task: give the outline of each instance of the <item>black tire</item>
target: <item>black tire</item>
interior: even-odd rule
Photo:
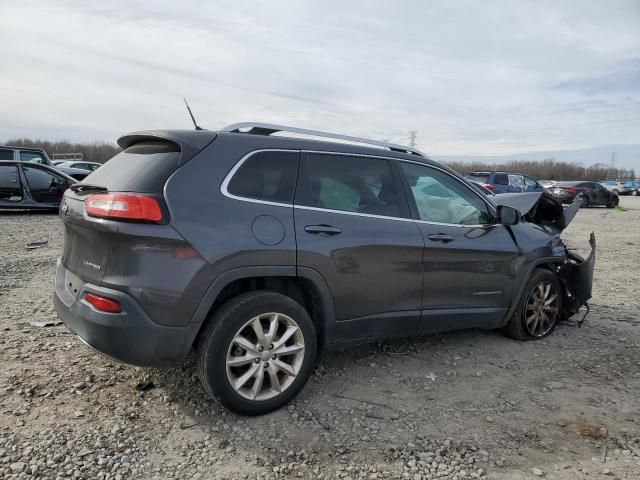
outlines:
[[[589,199],[587,195],[581,194],[576,198],[580,201],[580,208],[588,208],[589,206]]]
[[[229,300],[210,316],[199,338],[196,353],[196,364],[197,374],[204,389],[212,398],[233,412],[251,416],[265,414],[280,408],[285,405],[299,393],[311,375],[317,352],[317,339],[315,327],[308,313],[299,303],[282,294],[266,291],[252,291],[235,297]],[[235,338],[246,326],[251,319],[272,312],[276,312],[294,321],[302,335],[304,342],[303,359],[294,380],[279,393],[271,392],[276,396],[263,400],[254,400],[246,398],[235,390],[227,373],[227,356],[231,350],[231,345]],[[262,359],[255,363],[261,366]],[[251,368],[252,363],[246,367]]]
[[[619,197],[615,196],[616,197],[612,197],[607,206],[607,208],[615,208],[619,203]]]
[[[562,286],[554,273],[545,269],[536,269],[526,286],[515,311],[508,324],[502,329],[502,333],[506,336],[513,339],[521,341],[538,340],[544,338],[553,332],[560,318],[562,310]],[[551,290],[557,297],[557,302],[552,306],[555,310],[552,318],[548,327],[541,330],[538,334],[532,333],[531,326],[527,324],[527,305],[535,291],[541,285],[546,286],[547,284],[551,286]]]

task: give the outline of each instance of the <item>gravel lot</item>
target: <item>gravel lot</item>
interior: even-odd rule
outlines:
[[[244,418],[226,412],[202,393],[191,363],[174,370],[143,369],[119,364],[92,352],[60,326],[38,327],[30,323],[56,320],[51,298],[55,262],[62,245],[61,221],[53,214],[0,213],[0,471],[0,478],[201,478],[258,479],[303,478],[394,478],[415,480],[437,478],[551,479],[640,478],[640,198],[621,197],[625,212],[597,208],[582,210],[564,236],[570,245],[586,249],[590,230],[597,232],[598,252],[592,312],[582,330],[563,324],[543,342],[516,343],[496,333],[472,330],[376,344],[323,355],[309,384],[288,408],[260,418]],[[26,243],[47,240],[46,247],[27,251]]]

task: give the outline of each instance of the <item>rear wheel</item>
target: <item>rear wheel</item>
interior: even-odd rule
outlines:
[[[578,199],[580,203],[580,208],[587,208],[589,205],[589,200],[587,196],[583,194],[578,195]]]
[[[619,199],[617,196],[613,196],[615,197],[611,198],[607,206],[609,208],[615,208],[619,203]]]
[[[278,409],[290,401],[302,388],[310,376],[317,351],[317,342],[314,324],[305,309],[291,298],[272,292],[259,291],[246,293],[232,299],[213,315],[201,337],[197,351],[197,373],[204,388],[209,395],[234,412],[247,415],[260,415]]]
[[[528,283],[520,300],[518,307],[507,325],[503,330],[504,334],[510,338],[522,341],[535,340],[548,336],[555,328],[558,321],[562,305],[562,291],[561,286],[555,274],[545,269],[537,269]]]

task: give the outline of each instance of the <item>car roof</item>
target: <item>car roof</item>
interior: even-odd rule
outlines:
[[[31,151],[41,153],[46,153],[44,149],[35,148],[31,147],[21,147],[6,145],[0,145],[0,149],[10,149],[14,150]]]
[[[325,152],[348,153],[403,159],[447,169],[453,171],[442,164],[427,157],[383,148],[335,141],[326,141],[307,138],[302,138],[279,135],[264,135],[252,133],[234,132],[217,132],[205,130],[152,130],[146,131],[133,132],[118,138],[118,145],[124,149],[139,142],[157,139],[165,139],[178,144],[182,150],[190,151],[197,150],[194,154],[201,150],[217,137],[222,137],[245,141],[250,145],[255,145],[256,148],[278,148],[321,151]]]
[[[490,171],[474,171],[469,173],[469,175],[487,175],[499,173],[499,174],[524,175],[519,173],[506,171],[498,170],[492,170]]]

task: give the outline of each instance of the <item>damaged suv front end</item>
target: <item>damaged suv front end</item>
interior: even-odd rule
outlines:
[[[543,192],[529,193],[498,194],[491,197],[495,205],[505,205],[516,209],[521,215],[522,222],[512,227],[512,231],[520,248],[526,263],[529,263],[529,270],[543,265],[552,270],[560,281],[563,291],[561,318],[565,320],[579,313],[581,309],[585,308],[584,314],[576,320],[576,325],[580,327],[589,312],[588,302],[591,298],[596,254],[596,241],[593,231],[589,238],[590,252],[585,258],[567,247],[559,235],[568,226],[581,207],[577,201],[565,208],[552,196]]]

